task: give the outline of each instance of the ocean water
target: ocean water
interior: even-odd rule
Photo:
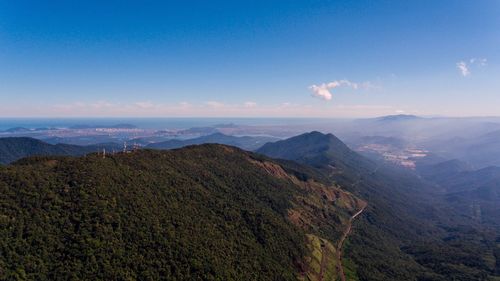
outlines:
[[[0,131],[6,130],[11,128],[22,127],[30,129],[55,127],[53,128],[66,128],[77,125],[81,125],[110,126],[118,124],[130,124],[145,129],[183,129],[195,127],[207,127],[222,124],[249,125],[274,125],[276,126],[317,124],[331,122],[333,119],[305,118],[0,118]]]

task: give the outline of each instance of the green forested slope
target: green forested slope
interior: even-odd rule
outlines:
[[[368,206],[363,216],[356,221],[351,235],[346,246],[347,265],[352,262],[350,267],[359,280],[489,280],[498,274],[500,257],[497,244],[500,239],[500,234],[483,228],[474,221],[453,210],[453,207],[433,194],[432,187],[411,173],[378,164],[367,159],[352,151],[337,138],[330,134],[326,135],[318,132],[312,132],[279,142],[267,144],[257,151],[272,157],[296,161],[313,166],[344,188],[367,202]]]
[[[334,243],[342,231],[343,223],[357,208],[358,200],[334,187],[328,189],[320,183],[312,180],[307,170],[301,171],[298,165],[283,168],[279,165],[256,155],[235,148],[218,145],[204,145],[171,151],[140,151],[103,158],[95,154],[80,158],[62,157],[43,157],[24,159],[13,165],[0,168],[0,280],[289,280],[296,280],[301,273],[308,270],[305,258],[310,255],[305,234],[310,233],[328,239]]]
[[[184,147],[190,145],[197,145],[201,144],[212,143],[228,145],[238,147],[245,150],[252,151],[260,147],[266,143],[270,141],[274,141],[278,138],[262,136],[232,136],[219,133],[212,134],[190,139],[174,139],[161,142],[153,143],[147,145],[147,148],[158,149],[172,149]]]
[[[39,140],[27,137],[9,137],[5,138],[0,138],[0,164],[7,164],[22,158],[30,156],[56,155],[63,156],[75,156],[82,155],[93,152],[99,151],[105,148],[111,151],[111,149],[115,149],[119,150],[121,148],[116,144],[108,144],[83,146],[64,144],[58,144],[52,145]]]

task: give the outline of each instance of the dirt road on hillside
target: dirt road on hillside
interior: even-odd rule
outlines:
[[[361,210],[360,210],[349,219],[348,227],[347,228],[344,232],[342,237],[338,244],[337,249],[338,270],[340,275],[341,281],[346,281],[346,279],[342,264],[342,249],[345,241],[350,233],[352,229],[352,223],[356,217],[360,215],[365,209],[367,205],[363,206]]]

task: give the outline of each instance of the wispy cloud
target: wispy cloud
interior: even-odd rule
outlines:
[[[471,75],[471,67],[482,67],[487,65],[487,59],[485,58],[472,58],[466,61],[460,61],[456,63],[456,66],[460,72],[463,77],[467,77],[467,76]]]
[[[247,108],[253,108],[257,106],[257,103],[256,102],[248,101],[244,103],[244,106]]]
[[[152,108],[154,107],[154,104],[150,101],[142,101],[140,102],[136,102],[135,104],[137,107],[145,109]]]
[[[456,64],[457,68],[459,69],[462,75],[463,76],[465,77],[470,75],[470,71],[466,62],[462,61],[461,61],[457,63]]]
[[[209,101],[205,103],[207,104],[206,105],[213,108],[220,108],[225,106],[225,104],[221,102],[215,101]]]
[[[195,117],[292,117],[335,117],[372,116],[392,114],[397,108],[385,105],[370,105],[356,104],[352,105],[338,104],[326,104],[321,107],[309,104],[286,102],[271,104],[260,104],[250,101],[238,103],[224,103],[220,101],[212,101],[193,103],[184,102],[172,103],[159,103],[152,101],[120,102],[116,101],[101,100],[84,102],[78,101],[53,105],[43,105],[37,104],[17,106],[7,106],[0,104],[0,116],[8,116],[12,117],[21,116],[23,112],[30,112],[32,117],[84,117],[88,116],[99,117]]]
[[[476,64],[480,66],[486,66],[487,63],[487,59],[485,58],[472,58],[469,60],[470,64]]]
[[[308,88],[312,91],[312,96],[315,97],[320,98],[327,101],[331,100],[333,96],[332,91],[333,89],[341,87],[350,88],[355,90],[362,89],[367,89],[376,87],[370,82],[358,83],[343,79],[344,80],[336,80],[331,82],[325,83],[318,85],[312,85]]]

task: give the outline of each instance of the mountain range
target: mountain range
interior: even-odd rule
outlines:
[[[271,141],[275,141],[278,139],[274,137],[256,136],[231,136],[220,133],[219,132],[195,138],[182,140],[178,139],[167,140],[167,141],[153,143],[146,146],[146,148],[161,149],[170,149],[179,148],[190,145],[202,144],[209,143],[215,143],[228,145],[238,147],[247,150],[252,151],[259,148],[266,143]]]
[[[313,132],[266,144],[253,153],[231,146],[216,144],[193,145],[164,151],[147,149],[105,156],[92,153],[84,157],[38,156],[21,159],[10,165],[0,167],[0,248],[4,254],[0,258],[0,279],[56,280],[79,279],[107,280],[128,279],[153,280],[164,278],[171,280],[421,280],[494,280],[500,276],[500,227],[460,208],[476,202],[470,192],[482,191],[485,183],[490,187],[497,181],[495,169],[475,171],[457,161],[441,164],[421,174],[368,159],[353,151],[334,135]],[[30,154],[34,142],[21,139],[0,152],[19,157]],[[445,177],[456,180],[456,185],[436,180]],[[499,201],[490,200],[491,213]],[[49,155],[54,147],[49,145],[44,151]],[[474,179],[478,186],[471,187],[469,179]],[[65,155],[84,153],[67,150]],[[54,150],[56,156],[64,153]]]
[[[80,158],[64,157],[37,157],[20,160],[16,164],[0,168],[0,249],[2,249],[0,279],[5,280],[23,279],[34,280],[124,280],[129,279],[152,280],[336,280],[339,276],[338,243],[350,226],[350,217],[364,208],[366,203],[335,185],[319,181],[297,164],[289,165],[229,146],[211,144],[166,151],[143,150],[112,155],[105,158],[94,153]]]
[[[64,144],[50,144],[33,138],[23,137],[10,137],[6,138],[0,138],[0,164],[7,164],[22,158],[30,156],[56,155],[67,156],[80,156],[88,153],[100,151],[107,149],[109,153],[113,150],[120,150],[121,148],[118,144],[110,143],[97,145],[83,146]]]
[[[492,166],[475,170],[471,165],[455,159],[419,168],[420,174],[427,180],[436,184],[442,195],[452,207],[466,216],[471,217],[481,223],[494,226],[500,228],[500,197],[500,167]]]
[[[76,145],[63,143],[59,143],[54,139],[50,139],[50,144],[46,140],[42,140],[26,137],[8,137],[6,138],[0,138],[0,164],[7,164],[22,158],[30,156],[58,155],[61,156],[81,156],[93,152],[102,152],[104,148],[109,153],[123,150],[123,145],[112,142],[103,143],[91,145]],[[260,136],[244,136],[240,137],[227,135],[220,133],[212,134],[196,138],[180,140],[179,138],[161,142],[151,143],[145,146],[146,148],[159,149],[173,149],[198,144],[214,143],[230,145],[251,151],[256,149],[268,142],[277,140],[277,138]]]
[[[346,250],[346,258],[356,265],[357,276],[361,280],[486,280],[491,276],[498,274],[498,265],[489,261],[491,257],[500,258],[500,252],[495,245],[498,235],[492,234],[470,216],[465,217],[444,198],[439,196],[435,186],[423,180],[412,172],[369,160],[351,150],[333,135],[311,132],[282,141],[267,144],[256,152],[272,157],[290,160],[315,167],[344,189],[369,202],[365,214],[356,222],[354,230]]]

